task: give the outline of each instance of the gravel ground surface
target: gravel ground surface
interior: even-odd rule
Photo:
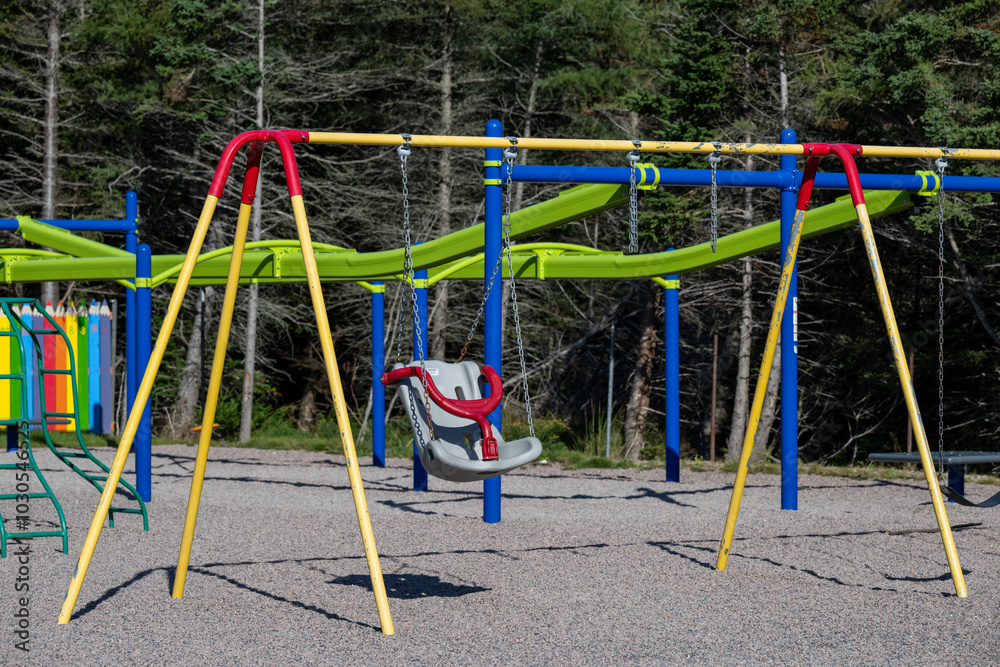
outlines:
[[[321,454],[222,448],[212,449],[185,595],[180,601],[169,597],[196,449],[184,445],[154,448],[154,481],[148,534],[133,515],[104,530],[70,625],[55,622],[99,496],[45,451],[38,459],[62,503],[71,529],[70,554],[62,554],[57,538],[36,539],[30,557],[30,654],[14,649],[16,558],[0,562],[4,633],[0,664],[270,664],[278,660],[317,664],[925,664],[980,665],[1000,663],[1000,511],[947,506],[951,520],[955,533],[970,597],[957,599],[935,524],[927,490],[912,480],[864,480],[803,476],[798,512],[781,512],[778,476],[750,476],[727,572],[713,571],[734,476],[683,471],[680,484],[666,484],[660,470],[565,470],[540,464],[504,477],[503,521],[496,526],[482,523],[481,484],[456,485],[431,478],[431,492],[410,492],[409,462],[394,459],[387,468],[361,467],[397,634],[381,635],[343,458]],[[49,520],[55,513],[34,500],[33,518]],[[968,484],[968,494],[983,499],[990,488]],[[6,491],[14,476],[8,470],[0,482]],[[97,455],[110,462],[111,449]]]

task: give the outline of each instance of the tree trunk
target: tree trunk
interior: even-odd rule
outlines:
[[[311,383],[307,388],[300,401],[296,426],[298,430],[305,432],[311,431],[315,423],[316,411],[316,393],[313,385]]]
[[[527,106],[525,110],[525,119],[522,126],[522,138],[531,138],[533,118],[536,108],[537,92],[544,49],[544,40],[540,38],[536,47],[536,58],[528,98]],[[501,340],[505,340],[506,332],[506,315],[510,298],[510,285],[508,281],[502,281],[501,308]],[[523,204],[524,182],[518,182],[514,186],[511,209],[515,211],[520,210]],[[517,165],[527,165],[527,149],[520,149],[517,158]]]
[[[453,112],[452,106],[453,88],[453,45],[454,25],[451,6],[446,9],[445,26],[446,31],[440,83],[441,123],[441,135],[448,135],[452,134]],[[430,335],[429,348],[430,359],[444,359],[446,354],[446,336],[449,322],[448,301],[448,281],[440,281],[435,287],[436,299],[429,322]],[[439,224],[438,239],[451,232],[450,217],[452,184],[454,178],[450,147],[442,148],[438,193]]]
[[[754,448],[750,460],[754,462],[764,459],[768,453],[768,445],[770,433],[777,411],[780,384],[781,368],[781,338],[779,334],[767,387],[765,398],[757,431],[754,441]]]
[[[754,451],[750,461],[757,461],[768,455],[767,446],[773,421],[776,415],[779,396],[782,357],[781,352],[781,337],[779,333],[760,419],[754,441]],[[778,59],[779,69],[779,115],[783,129],[788,127],[789,92],[786,68],[786,61],[783,41],[779,41]],[[784,258],[780,257],[779,264],[783,263]],[[786,308],[791,307],[790,301]]]
[[[244,371],[241,404],[241,412],[238,442],[245,443],[250,440],[253,420],[253,396],[255,369],[257,327],[258,285],[253,283],[249,287],[249,296],[247,309],[246,340],[244,359]],[[258,0],[258,67],[259,79],[256,96],[257,108],[257,128],[264,128],[263,88],[264,78],[264,33],[265,25],[264,0]],[[258,173],[258,180],[256,194],[254,198],[251,223],[250,241],[259,241],[261,237],[261,200],[262,174]]]
[[[742,260],[742,275],[741,314],[739,326],[739,344],[737,356],[737,379],[735,387],[730,430],[725,458],[728,461],[739,461],[741,454],[746,428],[749,405],[750,353],[753,322],[752,311],[752,259],[748,257]],[[750,228],[753,223],[753,210],[752,189],[745,189],[744,212],[745,228]],[[754,156],[748,154],[745,159],[745,169],[751,170]]]
[[[191,428],[195,425],[201,384],[202,360],[201,350],[204,343],[201,336],[202,324],[201,308],[196,309],[191,332],[188,339],[188,345],[183,372],[181,376],[177,394],[171,410],[171,417],[168,421],[167,436],[174,439],[182,439],[190,436]],[[208,285],[205,289],[205,318],[211,320],[211,303],[215,288]]]
[[[789,104],[789,94],[784,45],[783,40],[779,38],[778,51],[779,81],[780,111],[780,121],[782,130],[790,127],[788,114]]]
[[[625,446],[625,458],[638,461],[644,444],[644,431],[648,416],[650,384],[656,352],[656,337],[657,325],[656,310],[662,290],[656,289],[654,283],[649,283],[646,289],[647,295],[643,313],[641,332],[636,358],[629,384],[629,397],[627,405],[624,428]]]
[[[62,7],[58,0],[54,0],[50,5],[50,11],[48,33],[48,48],[46,61],[45,112],[43,127],[44,139],[43,170],[43,203],[42,218],[47,219],[56,219],[56,205],[58,189],[57,147],[58,129],[58,90],[61,49],[61,34],[60,23]],[[59,298],[58,282],[43,282],[41,288],[41,303],[57,303]]]

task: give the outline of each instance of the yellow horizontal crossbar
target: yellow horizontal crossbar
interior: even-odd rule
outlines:
[[[805,150],[803,144],[753,143],[724,143],[664,141],[642,141],[637,144],[630,140],[595,140],[539,138],[517,138],[517,147],[521,149],[580,151],[631,151],[637,147],[644,153],[711,153],[717,150],[725,154],[803,155]],[[1000,150],[959,148],[872,146],[862,146],[862,155],[869,157],[913,157],[936,158],[945,155],[954,159],[1000,160]],[[478,136],[411,135],[408,142],[414,147],[507,148],[512,144],[509,139]],[[309,132],[307,142],[326,144],[399,146],[406,142],[400,134]]]

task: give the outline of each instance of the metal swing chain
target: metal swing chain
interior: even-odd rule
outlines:
[[[499,272],[502,261],[503,251],[502,249],[498,255],[489,281],[484,290],[483,298],[479,306],[466,340],[456,362],[457,363],[461,362],[466,354],[477,329],[494,282]],[[510,141],[516,152],[517,137],[506,137]],[[510,184],[510,174],[508,171],[508,188]]]
[[[409,140],[410,136],[403,133],[402,137],[407,142],[397,147],[397,153],[401,160],[403,207],[404,251],[404,264],[403,268],[404,282],[411,285],[410,276],[412,271],[411,244],[409,221],[408,185],[406,166],[407,159],[411,152]],[[402,355],[403,317],[405,310],[404,305],[405,297],[400,297],[399,304],[399,313],[397,331],[397,340],[396,363],[401,363]]]
[[[512,308],[515,326],[526,414],[531,437],[535,437],[527,379],[525,360],[516,294],[513,263],[511,256],[511,216],[512,170],[514,161],[517,155],[516,141],[511,146],[505,149],[503,157],[507,168],[507,186],[505,206],[505,215],[503,223],[504,245],[508,265]]]
[[[466,354],[473,338],[479,322],[482,316],[489,295],[495,279],[499,271],[502,258],[502,251],[501,251],[494,266],[491,277],[484,291],[484,295],[476,314],[468,335],[456,363],[461,362]]]
[[[944,276],[943,272],[944,258],[944,238],[945,210],[943,177],[948,164],[949,149],[942,147],[943,155],[935,161],[938,174],[938,213],[938,259],[939,263],[938,288],[939,361],[938,374],[938,390],[939,398],[938,411],[939,477],[944,480],[944,306]]]
[[[414,273],[411,246],[411,239],[408,194],[407,159],[411,153],[410,135],[402,134],[405,143],[396,148],[401,161],[402,183],[404,214],[403,218],[404,236],[404,280],[409,287],[413,312],[414,336],[420,362],[424,404],[431,440],[436,438],[431,413],[425,355],[423,350],[421,326],[418,302],[414,282]],[[402,323],[404,310],[403,305],[404,298],[400,298],[400,309],[397,336],[397,355],[396,362],[400,364],[403,327]],[[409,400],[409,405],[414,425],[419,423],[414,402]]]
[[[629,241],[628,254],[633,255],[638,253],[638,213],[636,175],[636,165],[640,158],[640,152],[639,147],[642,143],[633,139],[635,147],[627,156],[630,166],[629,209],[628,208],[629,224]]]
[[[721,160],[721,143],[716,141],[712,143],[716,150],[711,153],[708,158],[711,172],[711,222],[710,231],[711,249],[712,253],[716,253],[717,248],[718,228],[718,193],[716,177],[717,167]]]

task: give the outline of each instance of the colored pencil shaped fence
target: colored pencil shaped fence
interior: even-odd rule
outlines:
[[[113,427],[113,388],[110,310],[106,303],[99,308],[95,299],[89,309],[83,305],[53,308],[50,303],[46,309],[62,327],[70,342],[68,348],[60,336],[49,335],[41,336],[43,363],[46,368],[70,369],[70,353],[75,359],[75,376],[48,376],[40,382],[35,348],[27,331],[20,331],[29,372],[25,376],[27,404],[22,405],[19,380],[0,380],[0,419],[22,418],[28,420],[37,419],[41,413],[39,391],[46,391],[46,403],[59,412],[72,412],[77,408],[79,421],[66,425],[51,425],[52,430],[73,431],[79,429],[99,434],[111,434]],[[0,337],[0,375],[20,374],[20,357],[15,338]],[[40,326],[46,329],[52,329],[38,311],[25,304],[19,314],[27,327]],[[12,324],[0,313],[0,330],[9,331]],[[77,382],[77,405],[73,402],[72,380]]]

